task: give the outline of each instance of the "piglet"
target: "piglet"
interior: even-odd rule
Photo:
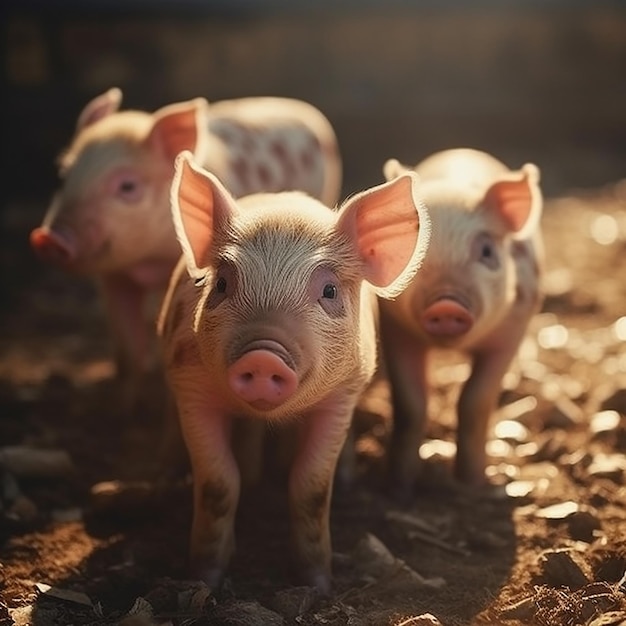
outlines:
[[[303,582],[327,592],[330,586],[329,508],[335,468],[359,394],[373,374],[376,363],[376,337],[372,294],[387,298],[398,294],[416,271],[427,247],[429,222],[416,197],[416,175],[408,174],[354,196],[335,211],[303,193],[256,194],[236,201],[216,177],[196,165],[188,153],[178,156],[172,190],[172,212],[183,255],[166,295],[158,327],[162,341],[167,378],[176,400],[181,427],[192,465],[194,510],[191,537],[191,560],[194,573],[212,586],[219,584],[234,547],[233,524],[241,486],[240,471],[233,450],[231,431],[243,418],[263,424],[289,423],[298,427],[298,445],[289,471],[288,495],[296,570]]]
[[[99,283],[116,341],[118,371],[130,382],[130,394],[138,376],[150,367],[153,356],[151,342],[153,323],[146,311],[146,297],[164,291],[181,252],[171,220],[169,199],[174,159],[180,151],[189,150],[237,196],[259,191],[302,190],[330,204],[337,200],[341,183],[341,164],[335,136],[327,119],[313,106],[297,100],[278,98],[247,98],[209,104],[201,98],[166,106],[152,114],[138,111],[119,111],[121,91],[113,88],[87,104],[79,116],[73,141],[60,160],[61,188],[55,196],[41,226],[33,230],[29,238],[33,248],[45,260],[72,271],[95,277]]]
[[[460,481],[474,485],[484,483],[486,460],[485,445],[489,419],[496,406],[503,378],[517,351],[531,317],[538,310],[541,300],[539,280],[542,254],[538,224],[542,208],[538,168],[530,163],[513,172],[487,153],[469,149],[453,149],[434,154],[417,165],[414,169],[421,179],[420,192],[432,218],[432,241],[422,269],[405,291],[393,302],[380,301],[382,348],[391,385],[394,415],[394,424],[389,456],[390,478],[399,498],[409,498],[419,470],[418,449],[425,431],[427,407],[427,356],[434,348],[452,349],[467,354],[471,360],[471,374],[462,389],[458,403],[458,426],[455,474]],[[410,169],[390,159],[383,167],[387,181],[403,175]]]

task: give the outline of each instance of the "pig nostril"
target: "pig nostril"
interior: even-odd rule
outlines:
[[[271,381],[278,385],[279,384],[281,384],[284,380],[281,376],[277,375],[272,375],[271,379],[273,380]]]
[[[246,372],[241,375],[242,380],[245,382],[251,382],[254,377],[252,373],[250,372]]]

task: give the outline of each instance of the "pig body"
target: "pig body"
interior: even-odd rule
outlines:
[[[415,177],[411,174],[353,197],[336,212],[302,193],[257,194],[235,201],[215,177],[195,165],[188,155],[179,156],[172,192],[172,211],[184,255],[172,279],[159,321],[167,377],[175,399],[193,473],[194,511],[191,538],[191,559],[194,572],[212,586],[219,583],[234,546],[233,526],[242,478],[233,449],[232,431],[243,419],[260,424],[288,422],[298,430],[297,446],[289,472],[288,487],[293,549],[298,572],[303,581],[328,592],[330,577],[329,507],[335,467],[359,394],[374,372],[376,361],[376,338],[371,290],[389,298],[399,292],[415,272],[426,248],[428,219],[415,200]]]
[[[214,172],[237,196],[262,191],[301,190],[328,203],[337,202],[341,181],[341,165],[336,140],[330,124],[318,110],[304,102],[280,98],[250,98],[209,104],[202,98],[165,107],[153,114],[137,111],[118,111],[122,93],[114,88],[90,102],[79,116],[75,137],[59,163],[63,182],[41,226],[31,233],[31,244],[41,257],[69,270],[95,277],[99,283],[116,340],[118,368],[138,374],[148,368],[152,357],[150,347],[151,330],[145,309],[147,295],[164,290],[181,253],[171,220],[169,196],[175,155],[189,149],[207,169]]]
[[[539,280],[542,254],[538,224],[542,207],[538,169],[529,163],[518,171],[511,171],[489,154],[469,149],[456,149],[435,154],[413,168],[420,176],[422,196],[431,216],[433,233],[430,249],[421,271],[395,302],[380,302],[382,344],[391,385],[394,411],[394,427],[389,454],[390,478],[399,496],[408,499],[419,470],[418,449],[424,434],[427,409],[427,358],[433,349],[452,349],[467,354],[471,360],[471,374],[462,389],[457,407],[458,425],[455,473],[459,480],[474,485],[484,482],[486,437],[489,418],[496,406],[502,379],[517,351],[531,317],[538,310],[541,300]],[[408,169],[391,159],[384,166],[385,177],[390,180]]]

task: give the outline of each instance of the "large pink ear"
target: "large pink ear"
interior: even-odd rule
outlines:
[[[520,170],[504,177],[492,184],[487,191],[483,199],[483,206],[498,217],[515,238],[524,238],[536,228],[540,218],[543,204],[541,191],[539,185],[540,175],[539,170],[534,164],[525,164]]]
[[[169,105],[160,109],[154,113],[155,120],[147,141],[154,148],[164,154],[166,159],[173,162],[177,155],[184,151],[190,151],[197,160],[203,153],[205,133],[201,130],[207,127],[206,119],[208,110],[208,102],[203,98],[197,98],[190,101]]]
[[[84,108],[79,116],[77,121],[76,130],[79,131],[105,117],[118,111],[122,100],[122,93],[120,89],[116,88],[112,88],[90,101]]]
[[[402,292],[417,271],[426,253],[430,237],[430,218],[418,195],[419,177],[413,172],[406,172],[391,181],[367,190],[348,199],[340,209],[338,226],[340,231],[352,240],[363,263],[364,277],[381,297],[392,298]]]
[[[175,172],[171,189],[171,209],[176,232],[185,257],[189,274],[195,278],[203,277],[205,268],[209,265],[211,247],[214,243],[216,230],[225,228],[238,210],[235,201],[215,176],[205,170],[195,163],[191,152],[183,152],[175,159]]]

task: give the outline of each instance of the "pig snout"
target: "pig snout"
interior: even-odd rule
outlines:
[[[445,297],[436,301],[427,307],[422,316],[422,322],[425,330],[430,334],[434,336],[445,337],[454,337],[462,335],[468,332],[472,327],[474,320],[472,315],[465,306],[453,299]]]
[[[70,264],[74,259],[76,255],[76,251],[70,240],[55,232],[43,227],[38,227],[33,230],[30,235],[30,242],[32,247],[39,256],[44,260],[55,264],[64,265]]]
[[[294,394],[298,386],[298,376],[291,365],[289,356],[285,349],[278,343],[273,341],[265,341],[252,343],[248,348],[228,369],[228,381],[231,388],[240,398],[256,409],[261,410],[270,410],[278,407]]]

